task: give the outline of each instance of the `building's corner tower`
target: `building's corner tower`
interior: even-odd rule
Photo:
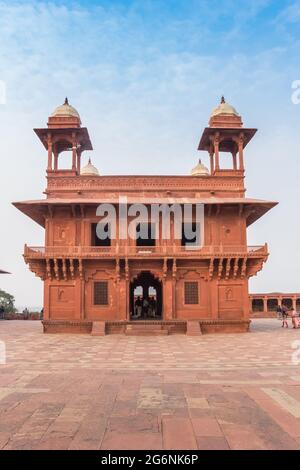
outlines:
[[[49,116],[46,128],[33,129],[38,136],[48,153],[47,173],[48,177],[55,176],[73,176],[80,175],[81,159],[82,152],[86,150],[93,150],[87,128],[81,126],[81,120],[78,112],[74,107],[70,105],[67,98],[64,103],[56,108],[53,113]],[[72,161],[71,168],[62,170],[58,170],[58,163],[60,154],[65,151],[72,151]]]
[[[209,126],[205,128],[201,137],[198,149],[209,153],[210,163],[211,189],[210,201],[206,204],[205,237],[205,245],[210,246],[211,253],[209,270],[210,290],[210,315],[215,324],[215,329],[235,331],[243,331],[247,326],[249,319],[249,306],[248,283],[250,277],[256,274],[262,267],[268,256],[268,249],[266,244],[259,246],[247,246],[247,227],[255,221],[277,203],[246,198],[245,194],[244,177],[245,172],[244,153],[245,148],[256,133],[257,129],[244,127],[241,117],[233,106],[227,103],[223,96],[220,103],[213,111],[209,120]]]

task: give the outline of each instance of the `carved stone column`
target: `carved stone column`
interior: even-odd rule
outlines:
[[[54,171],[57,171],[58,169],[58,153],[56,145],[54,147]]]
[[[80,176],[81,164],[81,153],[82,153],[80,149],[77,149],[77,160],[76,164],[77,172]]]
[[[218,131],[215,135],[214,140],[214,145],[215,163],[215,170],[219,170],[220,169],[219,160],[219,135]]]
[[[214,147],[212,143],[211,144],[209,149],[210,163],[210,172],[212,176],[214,172]]]
[[[176,318],[176,291],[177,273],[177,266],[176,259],[175,257],[173,261],[172,274],[172,318]]]
[[[52,140],[51,133],[48,133],[47,137],[48,153],[48,163],[47,170],[52,170]]]
[[[244,136],[242,132],[239,137],[238,143],[239,161],[239,170],[244,171],[244,163],[243,152],[244,140]]]
[[[233,169],[236,170],[237,170],[237,152],[235,151],[232,152],[233,162]]]
[[[76,160],[77,152],[76,139],[76,135],[73,131],[72,136],[72,170],[76,170]]]
[[[128,321],[129,319],[129,314],[130,316],[129,307],[129,283],[130,281],[129,264],[127,257],[125,260],[125,291],[123,295],[124,295],[125,307],[125,316]]]

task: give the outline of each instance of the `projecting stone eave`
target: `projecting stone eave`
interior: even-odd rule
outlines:
[[[214,206],[235,205],[241,212],[245,211],[246,215],[247,226],[249,226],[278,204],[278,202],[272,201],[268,201],[239,197],[241,198],[233,197],[231,198],[205,197],[190,198],[186,197],[162,197],[158,198],[152,197],[135,197],[129,196],[127,200],[128,204],[140,203],[149,204],[155,203],[160,204],[172,204],[176,203],[183,204],[191,204],[202,203],[206,206]],[[16,208],[43,227],[45,227],[45,219],[51,215],[51,210],[56,206],[76,206],[97,205],[104,203],[119,204],[119,197],[109,197],[85,198],[79,197],[77,198],[50,198],[39,200],[34,200],[15,202],[12,203]]]
[[[252,139],[257,132],[257,128],[245,128],[241,127],[237,128],[210,127],[206,127],[203,132],[198,146],[198,150],[203,150],[208,151],[211,144],[211,136],[219,132],[223,135],[223,139],[220,143],[219,151],[228,151],[228,148],[226,146],[226,136],[227,134],[229,139],[233,135],[242,133],[244,135],[244,139],[243,148],[245,148]]]

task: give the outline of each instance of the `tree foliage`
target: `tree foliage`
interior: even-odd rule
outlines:
[[[14,296],[0,289],[0,307],[3,307],[5,313],[12,313],[16,311],[15,305],[15,300]]]

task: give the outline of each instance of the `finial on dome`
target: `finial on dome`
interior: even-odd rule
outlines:
[[[211,115],[209,123],[210,127],[242,127],[242,123],[241,118],[235,108],[225,101],[225,97],[222,95],[220,104],[214,109]],[[230,116],[231,121],[231,125],[229,125],[228,116]]]
[[[207,176],[209,175],[209,171],[207,167],[203,164],[202,163],[200,158],[199,157],[199,161],[197,165],[193,168],[191,172],[191,176]]]
[[[81,123],[80,121],[80,117],[78,112],[74,107],[70,105],[67,97],[66,96],[64,103],[56,108],[50,117],[52,118],[55,117],[73,118],[77,118],[79,122],[79,127]]]
[[[88,163],[81,169],[80,174],[83,176],[99,176],[99,174],[98,170],[91,162],[91,158],[89,158]]]

